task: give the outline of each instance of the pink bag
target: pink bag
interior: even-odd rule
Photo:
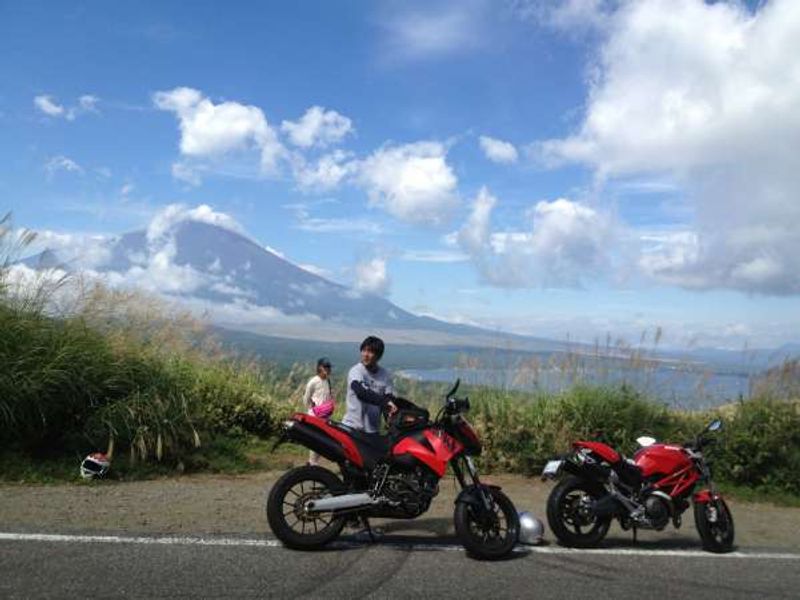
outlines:
[[[315,416],[322,419],[328,419],[333,413],[335,409],[335,403],[334,398],[330,397],[319,405],[315,405],[312,407],[312,411]]]

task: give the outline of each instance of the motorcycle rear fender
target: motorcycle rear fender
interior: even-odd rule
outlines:
[[[483,507],[483,501],[480,494],[479,486],[475,485],[471,485],[464,488],[459,494],[455,500],[455,504],[463,503],[475,505],[476,506]],[[501,490],[500,486],[485,484],[482,483],[480,487],[496,490]]]
[[[288,441],[287,431],[284,429],[281,434],[276,440],[271,449],[271,452],[273,452],[280,446]]]
[[[717,493],[712,494],[712,492],[708,489],[704,489],[697,492],[693,495],[693,502],[700,504],[704,504],[721,499],[721,495]]]
[[[344,463],[347,459],[345,452],[340,443],[322,431],[305,423],[294,420],[290,420],[286,424],[282,435],[275,446],[286,441],[294,442],[304,446],[333,462],[340,463]]]

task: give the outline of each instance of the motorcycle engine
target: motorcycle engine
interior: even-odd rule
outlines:
[[[390,473],[386,480],[382,489],[383,495],[389,500],[394,503],[409,517],[416,517],[427,510],[431,501],[438,493],[438,478],[428,471],[417,467],[414,471]]]
[[[669,501],[659,495],[651,494],[646,497],[644,504],[645,510],[645,515],[652,528],[656,530],[661,530],[665,528],[669,522],[672,512]]]

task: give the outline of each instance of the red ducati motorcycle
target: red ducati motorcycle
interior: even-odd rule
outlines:
[[[715,490],[704,451],[716,441],[710,434],[722,428],[721,420],[714,420],[691,442],[681,445],[658,443],[651,437],[641,437],[637,440],[642,447],[634,454],[633,460],[626,458],[609,446],[601,442],[581,441],[573,443],[573,452],[560,459],[549,461],[543,470],[542,478],[555,479],[562,474],[567,474],[551,492],[547,505],[547,516],[551,529],[563,545],[583,548],[597,546],[606,535],[613,518],[617,518],[624,531],[633,528],[634,540],[637,529],[663,530],[671,521],[677,529],[681,524],[681,516],[693,502],[695,524],[705,549],[717,553],[731,551],[734,539],[733,517],[723,498]],[[702,489],[696,489],[701,484],[708,485]]]
[[[400,398],[391,399],[398,409],[387,421],[388,435],[363,433],[336,422],[327,422],[310,415],[298,413],[285,423],[282,438],[277,442],[290,441],[303,445],[337,464],[340,474],[319,466],[307,466],[291,469],[278,480],[270,492],[267,503],[268,522],[273,532],[286,546],[297,549],[317,549],[335,539],[348,522],[362,522],[369,529],[368,517],[409,519],[417,517],[427,511],[449,463],[462,489],[455,501],[454,522],[458,538],[472,556],[490,560],[503,558],[513,550],[519,536],[519,518],[513,503],[498,487],[481,483],[472,458],[480,454],[482,446],[477,434],[461,413],[469,410],[469,399],[454,397],[460,383],[456,382],[435,419],[430,420],[428,411]]]

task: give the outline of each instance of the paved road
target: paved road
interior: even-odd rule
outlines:
[[[441,596],[464,598],[636,598],[751,599],[798,598],[800,594],[800,556],[778,551],[743,552],[724,556],[708,555],[691,548],[651,545],[639,548],[621,547],[589,552],[571,551],[554,545],[517,551],[511,559],[497,564],[471,560],[455,545],[390,536],[376,544],[343,543],[333,550],[313,553],[291,552],[268,538],[238,537],[205,537],[65,536],[0,533],[0,598],[84,598],[107,597],[146,598],[230,598],[401,598]]]

